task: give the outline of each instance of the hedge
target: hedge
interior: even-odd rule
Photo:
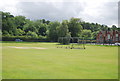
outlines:
[[[34,42],[49,42],[49,39],[47,37],[43,37],[41,36],[36,38],[29,36],[2,36],[2,41],[16,41],[14,40],[19,39],[23,41]]]

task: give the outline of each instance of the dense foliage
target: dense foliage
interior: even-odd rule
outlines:
[[[91,23],[83,21],[79,18],[72,18],[69,20],[63,20],[62,22],[54,21],[44,20],[46,19],[35,20],[33,21],[28,19],[27,20],[25,16],[14,16],[9,13],[10,12],[0,12],[1,13],[2,13],[2,36],[3,40],[11,40],[13,41],[18,38],[22,39],[24,41],[53,41],[57,41],[59,37],[84,37],[86,39],[96,39],[96,35],[99,31],[104,30],[120,30],[119,28],[118,28],[114,25],[111,27],[106,26],[108,25],[101,25],[97,23]]]

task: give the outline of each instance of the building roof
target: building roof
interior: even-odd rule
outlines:
[[[120,31],[115,30],[113,31],[101,31],[102,34],[105,35],[109,33],[112,35],[116,32],[118,32],[120,35]]]

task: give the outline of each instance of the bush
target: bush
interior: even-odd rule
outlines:
[[[68,38],[64,38],[63,40],[63,44],[66,45],[70,44],[70,39]]]
[[[70,44],[70,40],[71,39],[67,38],[62,37],[64,38],[59,38],[59,43],[62,44],[66,45]]]

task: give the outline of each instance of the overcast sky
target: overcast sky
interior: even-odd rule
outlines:
[[[61,21],[66,19],[70,19],[72,17],[83,18],[81,19],[87,22],[92,22],[101,24],[105,24],[109,26],[113,25],[113,24],[117,26],[118,20],[118,1],[120,0],[0,0],[0,11],[10,12],[12,14],[16,16],[17,15],[21,15],[25,16],[29,19],[33,20],[40,19],[44,19],[52,21]]]

